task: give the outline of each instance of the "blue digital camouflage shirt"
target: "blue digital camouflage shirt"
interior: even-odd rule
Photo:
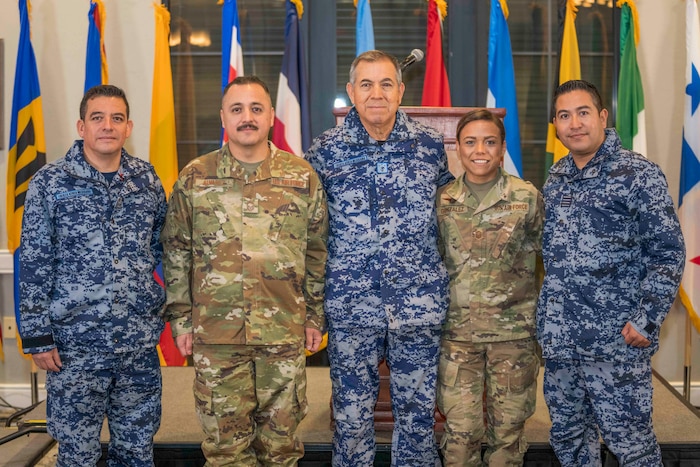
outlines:
[[[110,183],[85,160],[82,141],[76,141],[64,157],[39,169],[30,182],[25,203],[20,258],[21,281],[20,292],[21,333],[24,350],[29,353],[44,352],[56,347],[61,351],[100,352],[123,352],[157,345],[163,326],[158,314],[165,300],[165,290],[154,280],[153,273],[163,254],[158,238],[167,212],[164,190],[151,165],[122,151],[120,168]]]
[[[592,160],[582,169],[578,169],[570,154],[552,166],[543,189],[546,213],[543,241],[543,256],[546,272],[538,303],[537,316],[538,337],[545,358],[605,361],[637,361],[651,356],[658,348],[659,329],[676,295],[683,269],[685,252],[681,231],[664,175],[657,165],[638,154],[623,149],[615,129],[606,129],[606,139]],[[646,349],[626,345],[620,332],[628,321],[652,342]]]
[[[388,327],[394,329],[404,325],[440,325],[444,320],[449,300],[448,275],[437,250],[437,228],[435,202],[437,188],[454,179],[449,172],[442,137],[437,131],[412,120],[400,109],[393,129],[386,142],[378,142],[371,138],[361,123],[357,112],[353,107],[342,124],[327,131],[316,139],[306,156],[319,175],[327,194],[330,223],[325,301],[325,312],[329,327]]]

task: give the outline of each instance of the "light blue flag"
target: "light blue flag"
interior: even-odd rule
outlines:
[[[372,18],[369,0],[358,0],[357,4],[356,29],[356,56],[357,56],[366,51],[375,49],[374,40],[374,36]]]
[[[506,132],[506,152],[504,160],[504,168],[508,173],[522,177],[523,175],[518,110],[513,62],[510,37],[504,9],[505,0],[491,0],[488,60],[488,86],[487,107],[506,108],[506,114],[504,121]]]

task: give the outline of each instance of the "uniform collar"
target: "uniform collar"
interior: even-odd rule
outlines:
[[[552,166],[549,171],[549,175],[560,175],[572,177],[580,174],[580,178],[594,178],[599,176],[604,162],[612,155],[616,154],[621,149],[621,142],[619,136],[614,128],[607,128],[605,131],[606,138],[602,144],[598,149],[594,157],[581,169],[576,166],[570,153]]]
[[[377,141],[370,137],[367,131],[362,124],[358,113],[354,105],[346,116],[343,125],[343,138],[349,143],[366,145],[371,144],[376,144]],[[386,142],[412,140],[418,138],[414,131],[410,129],[409,118],[406,113],[399,109],[396,114],[396,119],[392,130],[387,138]]]
[[[100,172],[87,162],[84,152],[84,140],[75,140],[73,144],[66,154],[65,159],[67,163],[66,168],[67,172],[79,178],[92,179],[97,179],[101,176]],[[120,165],[117,174],[119,179],[124,180],[131,178],[143,171],[143,169],[138,167],[132,158],[123,147],[121,151]]]
[[[501,201],[509,199],[512,188],[511,180],[504,168],[499,168],[498,180],[478,206],[476,206],[476,199],[471,194],[466,182],[466,173],[447,186],[441,196],[441,202],[468,204],[470,197],[477,211],[489,208]]]

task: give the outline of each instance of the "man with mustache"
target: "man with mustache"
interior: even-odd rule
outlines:
[[[546,272],[537,307],[537,336],[545,357],[544,394],[552,421],[550,443],[563,466],[601,466],[599,434],[622,466],[662,466],[660,449],[652,427],[652,386],[651,357],[658,348],[660,327],[676,295],[685,262],[685,250],[681,231],[664,175],[658,166],[639,154],[623,149],[615,129],[605,129],[608,114],[595,87],[586,81],[574,80],[562,84],[555,90],[553,98],[553,121],[559,138],[571,153],[552,166],[543,189],[546,214],[543,236],[543,256]]]
[[[193,355],[196,376],[194,386],[196,409],[206,438],[201,447],[209,466],[295,466],[305,451],[295,431],[306,413],[305,348],[315,352],[320,346],[324,326],[323,301],[327,230],[327,211],[324,191],[315,172],[304,159],[277,149],[267,138],[275,117],[268,88],[257,76],[237,77],[224,90],[220,117],[229,141],[221,148],[195,159],[182,170],[172,192],[162,236],[167,296],[165,315],[182,355]]]

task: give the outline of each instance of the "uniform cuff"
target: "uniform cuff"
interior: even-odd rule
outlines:
[[[170,326],[172,335],[174,338],[181,335],[188,334],[193,332],[191,319],[186,317],[182,317],[169,321]]]

